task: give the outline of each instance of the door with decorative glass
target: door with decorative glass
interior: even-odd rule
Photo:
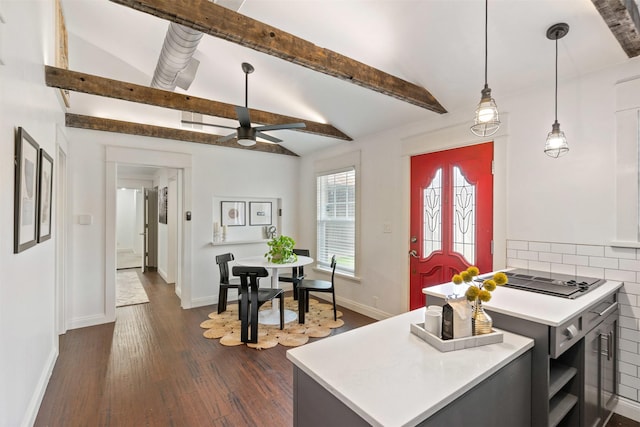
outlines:
[[[450,281],[452,275],[474,264],[483,272],[492,272],[493,199],[493,176],[492,172],[493,142],[480,144],[411,157],[411,221],[410,266],[410,309],[424,307],[425,301],[422,288]]]

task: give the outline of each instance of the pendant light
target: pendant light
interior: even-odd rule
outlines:
[[[491,89],[488,87],[487,80],[488,34],[487,28],[488,26],[488,0],[485,0],[485,82],[484,87],[481,92],[481,99],[476,109],[475,114],[474,125],[470,128],[473,133],[478,136],[490,136],[497,132],[500,126],[500,121],[497,106],[494,100],[491,96]]]
[[[565,154],[569,151],[568,143],[564,134],[560,129],[560,125],[557,119],[557,103],[558,81],[558,40],[564,37],[569,32],[569,25],[565,23],[559,23],[550,27],[546,33],[547,38],[551,40],[555,40],[555,120],[552,126],[552,130],[547,137],[544,151],[549,157],[557,158]]]

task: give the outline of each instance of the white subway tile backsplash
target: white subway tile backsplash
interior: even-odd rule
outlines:
[[[630,270],[638,272],[640,272],[640,260],[634,260],[620,259],[619,264],[619,268],[622,270]]]
[[[507,258],[516,258],[517,256],[517,250],[515,249],[507,249]]]
[[[619,326],[622,327],[636,330],[640,329],[640,320],[635,318],[626,316],[620,315],[619,320]]]
[[[620,338],[626,340],[632,341],[637,343],[640,342],[640,331],[624,328],[620,328]]]
[[[638,389],[640,389],[640,378],[636,377],[637,376],[632,376],[625,374],[621,374],[620,377],[620,383],[627,386]]]
[[[568,254],[576,254],[577,250],[576,245],[572,244],[552,243],[551,246],[551,252],[557,253]]]
[[[576,266],[574,265],[562,264],[552,263],[551,266],[551,272],[556,273],[574,275],[576,274]]]
[[[562,254],[557,253],[545,252],[540,252],[538,255],[538,260],[540,261],[554,263],[562,263]]]
[[[538,260],[538,252],[530,251],[524,251],[520,250],[518,251],[517,252],[517,258],[522,259],[530,260],[534,260],[534,261]]]
[[[528,250],[528,243],[527,241],[509,240],[507,242],[507,249],[522,250]]]
[[[619,302],[622,304],[633,306],[639,306],[638,301],[638,297],[635,295],[626,293],[624,290],[619,293]]]
[[[563,254],[563,264],[571,264],[575,265],[588,266],[589,264],[589,257],[580,255]]]
[[[614,269],[618,269],[618,259],[612,258],[601,257],[589,256],[589,265],[593,267],[598,267]]]
[[[640,355],[636,353],[633,353],[621,350],[619,353],[619,361],[632,364],[638,366],[640,366]]]
[[[623,259],[636,259],[636,248],[627,248],[615,247],[605,246],[605,256],[608,257]]]
[[[617,270],[611,269],[606,269],[604,278],[608,280],[612,280],[625,282],[630,281],[635,281],[635,272],[629,271]]]
[[[634,307],[620,304],[622,305],[618,306],[620,307],[620,315],[629,317],[640,318],[640,307]]]
[[[638,283],[636,278],[636,280],[634,281],[625,281],[623,288],[625,292],[636,295],[640,295],[640,283]],[[640,276],[640,273],[638,273],[638,276]]]
[[[590,256],[603,257],[605,253],[603,246],[585,245],[577,245],[576,250],[576,255],[585,255]]]
[[[584,276],[598,278],[605,278],[605,270],[602,268],[589,267],[581,266],[577,266],[576,269],[576,274],[580,276]]]
[[[508,267],[517,268],[522,268],[527,269],[528,267],[528,261],[515,258],[511,259],[507,259],[507,265]]]
[[[638,395],[639,391],[636,389],[620,384],[619,383],[619,388],[618,392],[620,396],[630,400],[637,401],[638,399]]]
[[[529,269],[534,270],[546,272],[550,272],[551,270],[551,263],[547,262],[531,261],[529,261]]]
[[[532,251],[543,252],[550,252],[551,250],[551,245],[550,243],[542,242],[529,242],[528,246],[528,250]]]
[[[633,341],[623,339],[619,339],[619,349],[625,351],[632,353],[638,353],[638,343]],[[631,374],[635,375],[635,372],[632,371]],[[639,367],[635,366],[635,370],[639,369],[637,368]],[[626,372],[629,373],[631,372]]]
[[[635,366],[624,362],[620,362],[619,365],[619,369],[621,373],[625,373],[625,374],[633,376],[638,376],[637,372],[639,368]]]

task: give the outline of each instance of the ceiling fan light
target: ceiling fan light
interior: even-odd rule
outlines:
[[[483,137],[493,135],[499,129],[500,125],[499,113],[495,101],[491,96],[491,89],[485,85],[485,87],[482,91],[482,97],[476,109],[475,114],[474,124],[470,129],[475,135]]]
[[[548,135],[546,140],[544,152],[550,157],[557,158],[565,154],[569,151],[568,144],[564,132],[560,130],[560,125],[556,120],[552,126],[552,131]]]
[[[243,138],[237,140],[238,144],[244,146],[252,146],[256,144],[256,141],[251,139]]]

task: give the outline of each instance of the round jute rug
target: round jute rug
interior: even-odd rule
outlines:
[[[322,338],[332,334],[332,330],[343,326],[342,312],[337,311],[337,320],[333,321],[333,308],[331,304],[321,303],[312,297],[309,302],[309,311],[305,316],[305,324],[299,324],[297,319],[286,324],[283,330],[279,330],[279,325],[265,325],[259,324],[258,331],[258,343],[248,343],[247,346],[258,350],[272,348],[278,345],[289,347],[294,347],[306,344],[310,338]],[[244,344],[240,341],[240,322],[238,318],[238,304],[229,304],[226,311],[220,314],[213,312],[208,315],[208,319],[203,321],[199,326],[204,329],[203,336],[208,339],[219,339],[221,344],[227,346],[235,346]],[[285,297],[285,308],[298,312],[298,302],[291,297]],[[270,309],[272,303],[268,302],[262,305],[261,310]]]

